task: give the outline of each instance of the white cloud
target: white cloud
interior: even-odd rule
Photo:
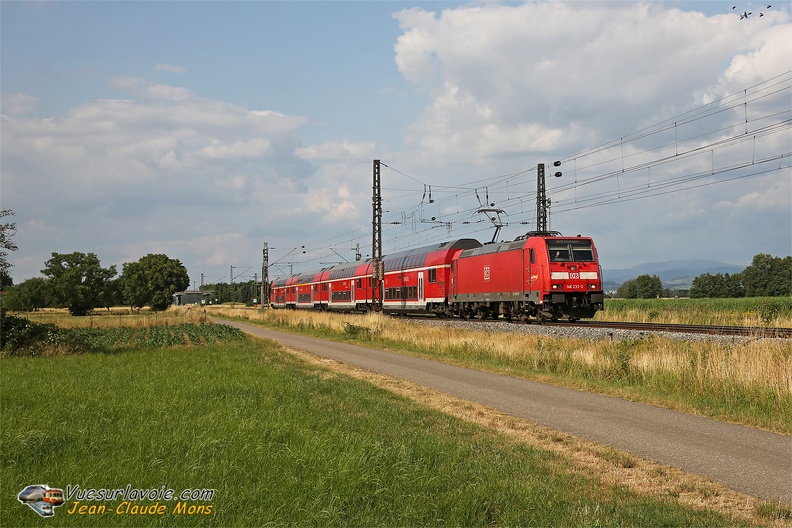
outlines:
[[[237,228],[254,223],[259,209],[278,194],[286,202],[304,194],[315,167],[296,153],[301,144],[297,132],[305,121],[302,117],[267,111],[254,111],[196,95],[183,88],[158,85],[137,78],[117,80],[115,87],[129,89],[134,99],[101,99],[82,104],[62,116],[44,119],[3,116],[3,204],[13,209],[31,225],[47,225],[49,241],[39,239],[40,249],[31,244],[19,245],[40,258],[52,251],[74,251],[110,243],[116,250],[102,257],[118,263],[125,260],[129,247],[149,247],[139,258],[159,247],[186,247],[179,239],[194,237],[194,218],[205,210],[217,221],[206,224],[204,234],[227,232],[229,223]],[[229,248],[214,245],[209,254],[199,257],[208,265],[228,257]],[[19,233],[20,243],[37,230],[25,229]]]
[[[21,115],[29,113],[36,109],[39,102],[37,98],[29,95],[18,93],[10,93],[6,94],[2,94],[2,98],[0,102],[0,110],[3,114],[10,115]]]
[[[159,71],[163,71],[180,74],[186,72],[186,68],[181,66],[177,66],[165,64],[157,64],[155,68]]]
[[[552,229],[593,235],[611,268],[684,256],[742,262],[790,237],[790,159],[776,160],[774,172],[762,177],[752,161],[790,151],[790,127],[771,133],[755,132],[775,115],[789,120],[790,103],[751,88],[790,69],[788,8],[745,22],[729,11],[716,17],[669,8],[661,2],[554,2],[486,3],[437,10],[405,9],[394,14],[402,29],[391,55],[372,56],[374,46],[349,61],[371,61],[371,77],[381,76],[383,64],[397,69],[408,83],[373,87],[338,120],[336,99],[358,97],[360,85],[338,87],[311,60],[260,70],[246,86],[211,98],[199,95],[197,85],[216,95],[228,86],[191,71],[192,85],[159,84],[136,76],[112,77],[107,92],[96,89],[60,114],[47,118],[31,117],[33,111],[65,104],[23,93],[2,94],[2,204],[17,211],[19,252],[11,257],[22,277],[35,275],[52,252],[94,251],[106,265],[133,261],[148,253],[161,252],[186,262],[195,281],[204,270],[226,278],[229,265],[256,265],[263,240],[269,240],[274,260],[304,242],[307,254],[297,256],[295,270],[339,258],[327,246],[340,251],[371,241],[371,159],[381,159],[395,170],[383,169],[385,251],[462,236],[490,240],[491,223],[475,212],[484,201],[506,209],[504,240],[531,230],[535,212],[535,163],[564,159],[563,178],[548,180]],[[717,115],[673,125],[682,113],[731,96]],[[671,124],[644,139],[620,138],[670,118]],[[375,106],[393,101],[384,94],[400,93],[398,111]],[[159,63],[157,70],[182,74],[183,67]],[[382,140],[403,131],[404,145]],[[789,75],[785,75],[777,88],[789,94]],[[434,185],[434,204],[420,197]],[[389,133],[370,137],[371,124]]]
[[[335,141],[299,148],[296,151],[297,155],[306,160],[351,160],[372,159],[376,152],[376,148],[374,142],[351,142],[346,140],[341,142]]]
[[[433,97],[421,118],[409,130],[411,141],[429,156],[461,156],[481,158],[502,154],[583,148],[588,142],[607,140],[634,129],[637,115],[651,123],[661,112],[673,114],[689,106],[703,86],[716,90],[723,63],[733,62],[723,77],[744,86],[772,72],[779,73],[789,69],[789,25],[783,12],[774,13],[775,19],[742,23],[732,14],[707,18],[700,13],[665,8],[662,3],[582,2],[528,2],[518,6],[493,4],[444,10],[437,14],[413,8],[395,14],[404,32],[395,45],[396,63],[403,76]]]

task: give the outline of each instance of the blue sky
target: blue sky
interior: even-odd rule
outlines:
[[[358,242],[364,256],[371,252],[371,160],[383,160],[384,251],[466,236],[488,241],[494,232],[490,220],[475,212],[485,204],[504,209],[501,239],[511,239],[531,229],[535,213],[536,164],[562,160],[564,177],[548,180],[552,229],[595,237],[605,269],[678,259],[712,259],[746,266],[757,252],[785,256],[792,252],[792,131],[792,52],[790,2],[683,2],[341,2],[5,2],[0,3],[0,170],[0,207],[16,211],[18,251],[10,255],[15,283],[38,275],[52,252],[96,252],[104,266],[136,261],[151,252],[182,260],[195,284],[229,280],[230,266],[247,278],[260,271],[262,244],[269,242],[275,275],[352,259]]]

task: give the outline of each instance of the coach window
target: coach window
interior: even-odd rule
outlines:
[[[428,271],[428,282],[430,283],[434,283],[437,281],[436,272],[436,268],[430,268]]]

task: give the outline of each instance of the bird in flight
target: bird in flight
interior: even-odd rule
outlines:
[[[740,20],[747,19],[753,13],[746,10],[741,14],[740,15]],[[770,9],[772,8],[772,4],[767,4],[765,9]],[[760,12],[759,17],[763,17],[764,16],[764,12]],[[731,9],[734,10],[737,8],[737,5],[733,5]]]

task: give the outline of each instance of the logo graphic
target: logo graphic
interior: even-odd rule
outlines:
[[[64,497],[63,490],[55,488],[51,488],[46,485],[29,485],[19,493],[17,497],[20,502],[27,505],[39,515],[43,517],[50,517],[54,515],[54,508],[61,506],[64,502]]]
[[[490,267],[491,266],[487,265],[483,267],[484,275],[484,281],[489,281],[491,276],[490,273]]]

